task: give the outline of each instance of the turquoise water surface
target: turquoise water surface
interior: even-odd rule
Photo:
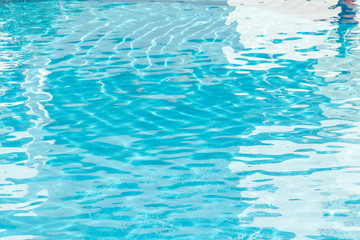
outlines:
[[[0,78],[0,239],[20,240],[31,239],[312,239],[360,239],[360,62],[359,29],[354,18],[340,14],[341,7],[325,9],[339,12],[327,18],[313,19],[284,11],[275,11],[267,7],[250,6],[234,1],[72,1],[0,1]],[[303,4],[312,4],[308,1],[297,0]]]

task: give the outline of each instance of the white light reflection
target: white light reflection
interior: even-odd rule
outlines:
[[[236,31],[240,33],[240,41],[245,51],[237,52],[230,46],[223,47],[223,51],[232,65],[227,68],[238,69],[240,73],[249,70],[264,70],[275,67],[284,67],[274,62],[275,54],[277,59],[285,59],[297,61],[304,61],[311,58],[316,58],[336,55],[336,51],[330,50],[325,42],[327,35],[304,34],[304,32],[317,32],[319,29],[329,31],[334,27],[326,21],[313,21],[315,20],[328,19],[338,13],[339,9],[329,10],[328,8],[332,3],[336,5],[336,1],[320,2],[298,0],[285,2],[280,0],[272,0],[259,3],[259,2],[240,0],[229,0],[228,4],[236,7],[234,11],[230,13],[225,24],[237,23]],[[265,54],[270,56],[270,58],[260,58],[253,54]],[[310,49],[316,46],[319,51],[300,51],[303,49]],[[257,64],[249,64],[250,61],[257,61]]]
[[[7,135],[11,137],[7,141],[15,141],[21,139],[32,139],[27,143],[20,147],[16,147],[0,148],[0,154],[15,153],[25,153],[27,158],[22,161],[11,164],[0,164],[0,193],[3,198],[8,198],[17,199],[12,202],[0,204],[0,211],[16,211],[15,216],[36,216],[34,210],[47,200],[48,196],[48,191],[38,184],[21,184],[15,183],[10,179],[31,179],[37,176],[39,172],[37,168],[45,162],[47,158],[41,155],[46,148],[45,144],[52,144],[49,142],[43,141],[44,131],[41,129],[52,121],[42,103],[52,99],[51,95],[43,90],[49,72],[43,68],[47,65],[48,60],[39,57],[34,57],[24,63],[34,67],[26,69],[23,73],[25,76],[25,81],[20,84],[24,91],[23,96],[27,98],[25,102],[14,102],[10,104],[22,104],[27,106],[28,110],[27,114],[36,117],[32,120],[33,126],[26,131],[13,131]],[[23,51],[30,50],[23,46]],[[33,238],[30,236],[24,236],[28,239]],[[2,107],[8,107],[5,102]],[[26,239],[21,236],[17,237],[20,239]]]
[[[4,237],[0,238],[2,240],[27,240],[39,238],[37,236],[31,235],[16,235],[18,236]]]
[[[240,220],[248,220],[251,226],[263,228],[272,227],[282,231],[293,232],[301,239],[308,235],[318,235],[322,230],[333,229],[344,231],[359,231],[359,226],[352,226],[348,224],[353,220],[348,217],[333,219],[325,219],[325,215],[334,216],[342,214],[351,217],[353,209],[346,208],[339,202],[343,199],[348,199],[360,193],[360,160],[359,144],[341,143],[316,144],[296,143],[289,141],[270,140],[261,141],[262,145],[240,147],[240,153],[252,157],[238,157],[239,162],[232,162],[229,167],[233,172],[243,172],[258,171],[241,180],[238,186],[246,189],[242,194],[242,198],[252,205],[239,215]],[[273,163],[287,154],[297,154],[293,158],[277,163]],[[258,132],[267,133],[268,129],[256,128]],[[324,207],[335,202],[339,205],[330,208]],[[323,128],[328,124],[324,122]]]
[[[295,233],[298,240],[321,235],[351,239],[360,234],[360,225],[359,221],[360,209],[356,203],[360,198],[360,103],[359,99],[360,93],[359,28],[357,27],[343,31],[328,21],[314,21],[321,19],[329,19],[339,13],[340,8],[328,9],[331,5],[336,5],[337,1],[320,2],[297,0],[291,1],[269,0],[264,3],[228,0],[229,4],[237,8],[228,16],[228,23],[237,22],[237,31],[241,34],[240,41],[244,46],[244,51],[236,52],[230,45],[222,50],[227,57],[232,69],[237,69],[239,73],[245,73],[249,70],[264,70],[275,67],[282,67],[270,58],[276,54],[282,54],[277,58],[299,61],[317,58],[317,64],[312,65],[314,74],[323,78],[328,84],[324,86],[318,86],[318,94],[328,97],[331,102],[318,104],[323,111],[324,120],[319,125],[276,126],[256,127],[251,134],[243,138],[277,134],[290,137],[285,137],[260,141],[259,145],[247,146],[240,146],[239,157],[228,167],[235,172],[242,172],[247,176],[241,179],[238,186],[244,189],[241,195],[244,201],[251,205],[238,215],[241,225],[260,228],[274,228],[282,231]],[[258,59],[260,64],[246,65],[251,61],[256,61],[256,57],[248,53],[263,53],[271,57],[267,59]],[[321,35],[309,34],[305,35],[301,32],[317,32],[321,30],[327,33]],[[346,50],[343,43],[338,38],[347,40]],[[297,51],[300,49],[316,49],[316,51]],[[292,141],[291,136],[296,136],[298,140]],[[339,54],[344,54],[340,59]]]
[[[21,85],[25,92],[22,96],[27,97],[26,105],[29,110],[27,114],[37,117],[33,120],[34,126],[28,129],[28,131],[24,134],[32,139],[29,143],[23,146],[28,159],[25,161],[25,165],[30,169],[35,169],[44,164],[48,160],[47,157],[42,155],[53,142],[51,141],[44,141],[42,137],[46,135],[43,129],[43,127],[51,123],[52,121],[47,111],[42,103],[44,102],[51,101],[53,97],[50,93],[43,91],[43,88],[50,72],[42,68],[47,66],[49,62],[49,59],[37,57],[36,56],[25,63],[35,67],[25,70],[25,80]],[[34,200],[29,200],[32,202],[36,202],[36,204],[30,204],[32,208],[21,207],[21,210],[29,210],[29,213],[18,213],[17,216],[30,216],[28,215],[36,216],[36,213],[32,211],[48,200],[48,190],[40,187],[31,186],[33,190],[28,194],[32,195],[36,192],[36,196],[33,196]],[[22,173],[26,172],[26,169],[23,169]],[[32,178],[31,177],[27,176],[27,178]]]

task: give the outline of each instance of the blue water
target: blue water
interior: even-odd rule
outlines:
[[[312,19],[260,7],[252,7],[224,1],[46,1],[1,1],[0,6],[0,78],[0,239],[20,240],[31,239],[306,239],[360,239],[360,62],[359,29],[354,19],[346,19],[340,13],[325,19]]]

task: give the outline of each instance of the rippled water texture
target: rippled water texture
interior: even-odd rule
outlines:
[[[0,78],[0,239],[244,239],[360,239],[360,64],[359,29],[355,18],[341,13],[336,1],[266,1],[262,3],[251,1],[107,1],[1,1],[0,6]]]

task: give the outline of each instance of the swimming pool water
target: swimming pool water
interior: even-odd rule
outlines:
[[[1,70],[0,107],[0,239],[360,239],[360,114],[359,27],[338,17],[339,8],[328,9],[334,1],[318,2],[297,0],[297,7],[284,5],[282,1],[268,1],[269,5],[255,2],[225,1],[48,1],[4,1],[0,3],[0,66]]]

